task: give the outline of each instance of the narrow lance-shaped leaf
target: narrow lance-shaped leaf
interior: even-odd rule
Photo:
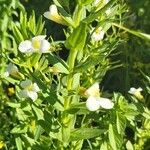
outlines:
[[[128,28],[122,26],[115,23],[113,23],[113,25],[128,32],[132,34],[145,40],[150,41],[150,34],[148,34],[136,31],[128,29]]]
[[[96,137],[100,135],[106,131],[102,129],[98,129],[84,128],[79,128],[81,129],[77,129],[71,132],[71,137],[70,137],[72,141],[80,140],[92,138]]]
[[[81,5],[86,5],[90,4],[93,0],[77,0],[78,4]]]
[[[72,34],[71,32],[71,34],[68,38],[65,43],[66,48],[71,49],[82,50],[85,44],[87,34],[86,33],[87,24],[86,23],[82,23],[75,29],[74,30]]]
[[[118,112],[116,112],[117,118],[116,122],[117,128],[118,133],[120,134],[124,132],[126,124],[126,120],[125,116]]]
[[[41,109],[40,109],[34,105],[32,105],[33,111],[34,111],[36,115],[38,120],[44,120],[44,115]]]
[[[28,128],[26,125],[18,125],[14,127],[11,131],[12,134],[17,134],[26,133]]]
[[[25,39],[28,39],[27,26],[27,14],[24,12],[25,13],[21,12],[20,15],[20,28]]]
[[[100,147],[100,150],[108,150],[107,142],[103,142]]]
[[[15,38],[19,44],[21,41],[24,41],[24,39],[19,29],[15,24],[16,23],[12,23],[13,33],[15,37]]]
[[[120,149],[123,141],[122,139],[123,135],[122,135],[124,132],[122,134],[118,134],[116,127],[111,124],[109,124],[109,131],[108,135],[109,139],[109,142],[111,146],[112,150],[116,150]]]
[[[16,137],[15,139],[16,145],[18,150],[23,150],[22,143],[22,141],[20,137]]]

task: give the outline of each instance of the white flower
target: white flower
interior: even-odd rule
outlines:
[[[87,100],[86,102],[86,106],[88,110],[93,111],[95,111],[101,108],[108,109],[112,109],[114,105],[114,104],[110,99],[99,97],[90,96]]]
[[[30,98],[34,101],[38,98],[37,92],[41,91],[40,90],[37,84],[36,83],[32,83],[32,81],[27,79],[27,80],[21,82],[21,84],[20,84],[23,89],[23,91],[22,89],[19,93],[20,97],[25,98],[29,97]]]
[[[137,88],[131,87],[129,91],[127,92],[133,95],[139,99],[143,99],[143,97],[141,93],[141,91],[142,91],[144,90],[140,87],[136,89]]]
[[[18,47],[19,51],[21,51],[23,53],[28,53],[32,52],[33,48],[32,47],[32,42],[28,40],[24,40],[26,41],[22,41],[19,45],[19,49]]]
[[[95,111],[99,109],[100,107],[99,101],[99,97],[90,96],[87,100],[86,102],[86,106],[89,111]]]
[[[49,11],[48,11],[43,14],[45,18],[46,17],[48,19],[49,19],[60,24],[66,25],[65,21],[63,19],[58,13],[57,6],[53,4],[53,6],[52,4],[49,8]]]
[[[109,99],[100,97],[99,100],[100,107],[104,108],[105,109],[112,109],[114,105],[114,103]]]
[[[4,76],[7,77],[10,75],[15,76],[18,74],[18,70],[17,66],[11,63],[9,63],[6,69],[6,73],[5,71]]]
[[[103,29],[102,28],[102,27],[97,28],[99,29],[95,29],[97,30],[93,32],[91,36],[92,41],[99,41],[103,39],[105,33]]]
[[[100,96],[99,91],[99,83],[97,82],[95,83],[85,91],[85,95],[88,96],[95,96],[99,97]]]
[[[43,53],[47,52],[50,48],[50,43],[46,40],[45,39],[46,35],[38,35],[40,36],[35,36],[34,39],[33,37],[31,41],[27,40],[23,41],[19,44],[19,51],[23,52],[23,53],[38,52]]]
[[[85,91],[85,95],[89,96],[88,97],[87,101],[86,102],[86,106],[89,111],[95,111],[99,109],[100,108],[108,109],[112,109],[114,105],[114,103],[109,99],[100,97],[99,88],[99,83],[96,82],[96,83],[92,85],[92,86]]]

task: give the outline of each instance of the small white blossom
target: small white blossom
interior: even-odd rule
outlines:
[[[144,90],[140,87],[136,89],[137,88],[131,87],[129,91],[127,92],[133,95],[139,99],[143,99],[143,97],[141,93],[141,91],[142,91]]]
[[[95,83],[85,91],[85,95],[88,96],[95,96],[99,97],[100,96],[99,91],[99,83],[97,82]]]
[[[100,97],[99,88],[99,83],[95,82],[97,83],[94,84],[85,91],[85,95],[89,97],[88,98],[86,102],[86,106],[89,111],[95,111],[99,109],[100,108],[108,109],[112,109],[114,105],[114,103],[109,99]]]
[[[60,24],[66,25],[63,19],[58,13],[57,6],[53,4],[49,7],[49,11],[48,11],[43,14],[45,18],[46,17],[48,19],[49,19]]]
[[[18,47],[19,51],[20,51],[24,53],[29,53],[36,52],[43,53],[47,52],[50,48],[50,43],[46,40],[45,39],[46,35],[38,35],[40,36],[35,36],[34,39],[33,37],[31,41],[27,40],[23,41],[19,44],[19,49]]]
[[[24,53],[28,53],[32,52],[33,48],[32,47],[32,42],[28,40],[24,40],[26,41],[22,41],[19,45],[19,48],[18,48],[20,52]]]
[[[109,99],[100,97],[99,100],[100,107],[101,107],[105,109],[112,109],[114,107],[114,103]]]
[[[32,81],[27,79],[27,80],[21,82],[21,84],[20,84],[23,89],[23,91],[22,89],[19,93],[20,97],[25,98],[29,97],[30,98],[34,101],[38,98],[37,92],[41,91],[40,90],[37,84],[36,83],[32,83]]]
[[[91,36],[92,41],[99,41],[103,39],[104,37],[105,32],[104,31],[102,28],[102,27],[97,28],[99,29],[95,29],[97,30],[93,32]]]
[[[99,101],[99,97],[90,96],[87,100],[86,102],[86,106],[89,111],[95,111],[99,109],[100,107]]]
[[[10,75],[14,76],[18,74],[18,70],[17,66],[11,63],[9,63],[6,69],[6,72],[4,74],[5,77],[8,77]]]

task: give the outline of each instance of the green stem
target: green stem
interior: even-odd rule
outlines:
[[[83,11],[83,7],[81,5],[77,5],[75,12],[77,12],[75,15],[74,20],[76,27],[78,26],[82,18]]]
[[[67,78],[67,89],[68,91],[72,89],[73,76],[73,72],[72,74],[74,66],[77,53],[77,50],[73,50],[71,51],[70,52],[68,59],[69,73],[68,77]],[[65,109],[69,108],[70,102],[71,101],[70,96],[69,98],[65,99],[64,106]]]
[[[62,116],[62,138],[64,146],[65,147],[67,147],[68,143],[69,145],[70,131],[73,126],[75,118],[75,116],[71,115],[68,114],[64,112],[64,114]],[[73,49],[74,50],[70,50],[70,53],[68,58],[69,74],[67,78],[67,89],[68,91],[72,89],[73,76],[73,72],[72,74],[74,68],[76,56],[77,56],[77,50]],[[64,102],[64,108],[65,110],[69,108],[71,103],[72,97],[68,96],[68,98],[67,96]]]
[[[69,72],[70,72],[67,79],[67,89],[70,90],[72,89],[72,80],[73,74],[72,74],[74,67],[75,61],[77,54],[77,50],[73,49],[75,50],[71,50],[70,53],[68,60]]]

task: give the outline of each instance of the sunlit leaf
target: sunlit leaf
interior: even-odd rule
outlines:
[[[70,136],[71,141],[81,140],[84,139],[88,139],[92,138],[97,137],[105,132],[106,131],[102,129],[98,129],[86,128],[78,128],[80,129],[76,129],[71,132],[71,138]]]

